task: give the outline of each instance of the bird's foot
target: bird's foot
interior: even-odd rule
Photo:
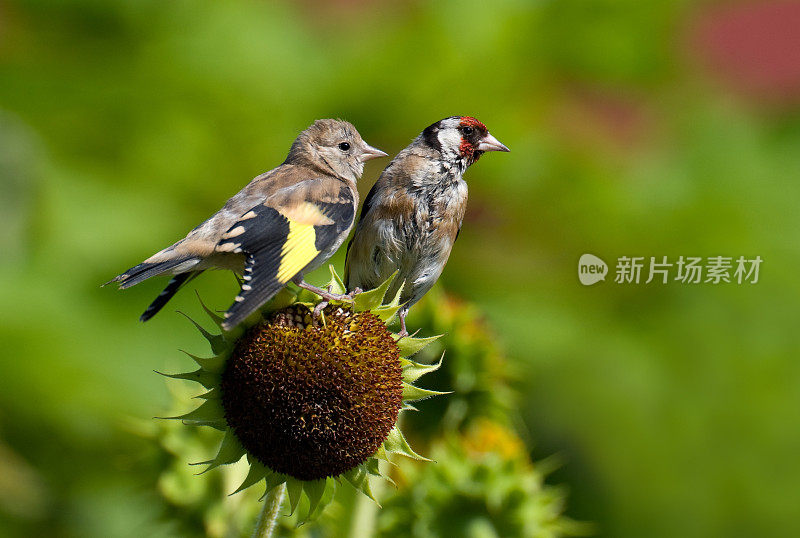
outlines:
[[[330,287],[327,290],[307,283],[301,280],[302,281],[295,283],[300,287],[309,291],[319,296],[328,303],[332,301],[349,302],[353,302],[356,295],[357,295],[363,291],[359,288],[355,288],[352,292],[344,294],[336,294],[331,292]]]
[[[421,327],[413,333],[408,333],[408,331],[404,329],[401,329],[401,331],[397,333],[398,338],[395,341],[396,343],[401,341],[402,339],[407,337],[412,338],[416,337],[416,335],[421,331]]]
[[[363,291],[360,287],[356,287],[356,288],[347,294],[346,295],[352,300],[354,300],[357,295],[363,293]]]
[[[312,318],[315,320],[319,318],[323,311],[325,307],[327,307],[329,303],[329,301],[323,299],[323,301],[322,301],[315,306],[312,312]]]
[[[409,333],[406,327],[405,319],[408,312],[407,308],[402,308],[399,313],[399,317],[401,326],[401,329],[398,335],[399,338],[395,341],[398,342],[404,338],[409,336]]]
[[[296,284],[302,288],[307,290],[321,297],[322,301],[315,306],[312,312],[313,319],[315,320],[319,318],[325,308],[329,305],[331,301],[349,302],[352,303],[357,295],[363,291],[359,288],[356,288],[352,291],[346,294],[336,294],[331,292],[331,285],[326,289],[320,288],[309,284],[303,281],[301,281]]]

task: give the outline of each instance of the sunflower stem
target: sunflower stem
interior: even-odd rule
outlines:
[[[282,483],[270,491],[265,498],[263,506],[251,538],[271,538],[277,526],[277,519],[286,494],[286,484]]]
[[[378,506],[375,501],[371,500],[365,495],[357,494],[353,508],[352,520],[349,534],[349,538],[374,538],[377,516]],[[373,486],[373,494],[382,487],[377,485],[380,482],[376,481],[376,485]]]

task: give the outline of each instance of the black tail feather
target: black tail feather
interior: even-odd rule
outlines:
[[[133,267],[106,283],[104,285],[117,282],[120,289],[125,289],[135,285],[149,278],[163,273],[189,260],[191,258],[182,258],[153,263],[143,262]]]
[[[203,271],[195,271],[179,274],[173,277],[164,289],[154,301],[147,308],[140,317],[140,321],[144,322],[147,321],[157,314],[176,293],[187,283],[199,275]]]

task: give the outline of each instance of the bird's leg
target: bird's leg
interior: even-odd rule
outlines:
[[[329,303],[329,301],[323,299],[321,302],[316,305],[312,312],[312,315],[313,319],[317,319],[321,314],[325,307],[327,307]]]
[[[409,309],[408,307],[402,307],[399,311],[398,315],[400,320],[401,330],[398,334],[399,337],[397,341],[399,342],[403,338],[409,335],[406,326],[405,319],[408,313]]]
[[[299,287],[308,290],[324,299],[326,302],[334,301],[353,302],[353,294],[335,294],[330,291],[307,283],[303,279],[295,282]]]
[[[329,305],[329,300],[323,298],[321,302],[316,305],[312,313],[313,319],[317,319],[321,314],[325,307]],[[327,291],[330,295],[332,285],[327,286]]]
[[[345,294],[335,294],[331,292],[330,285],[327,290],[306,283],[303,279],[295,282],[300,287],[318,295],[322,298],[322,301],[316,305],[313,311],[313,315],[314,319],[318,318],[324,308],[332,301],[353,302],[355,296],[363,291],[359,287],[355,288],[352,292]]]
[[[332,301],[353,302],[355,296],[362,292],[361,288],[356,288],[351,292],[344,294],[334,294],[328,289],[326,290],[307,283],[304,280],[294,281],[299,287],[307,290],[319,296],[328,302]]]

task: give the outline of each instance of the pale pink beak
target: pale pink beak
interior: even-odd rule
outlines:
[[[479,143],[476,150],[485,152],[490,151],[497,151],[508,152],[511,150],[500,142],[493,136],[488,133],[479,141]]]
[[[362,151],[360,157],[361,162],[365,162],[372,159],[389,156],[384,152],[365,143],[364,143],[362,147]]]

